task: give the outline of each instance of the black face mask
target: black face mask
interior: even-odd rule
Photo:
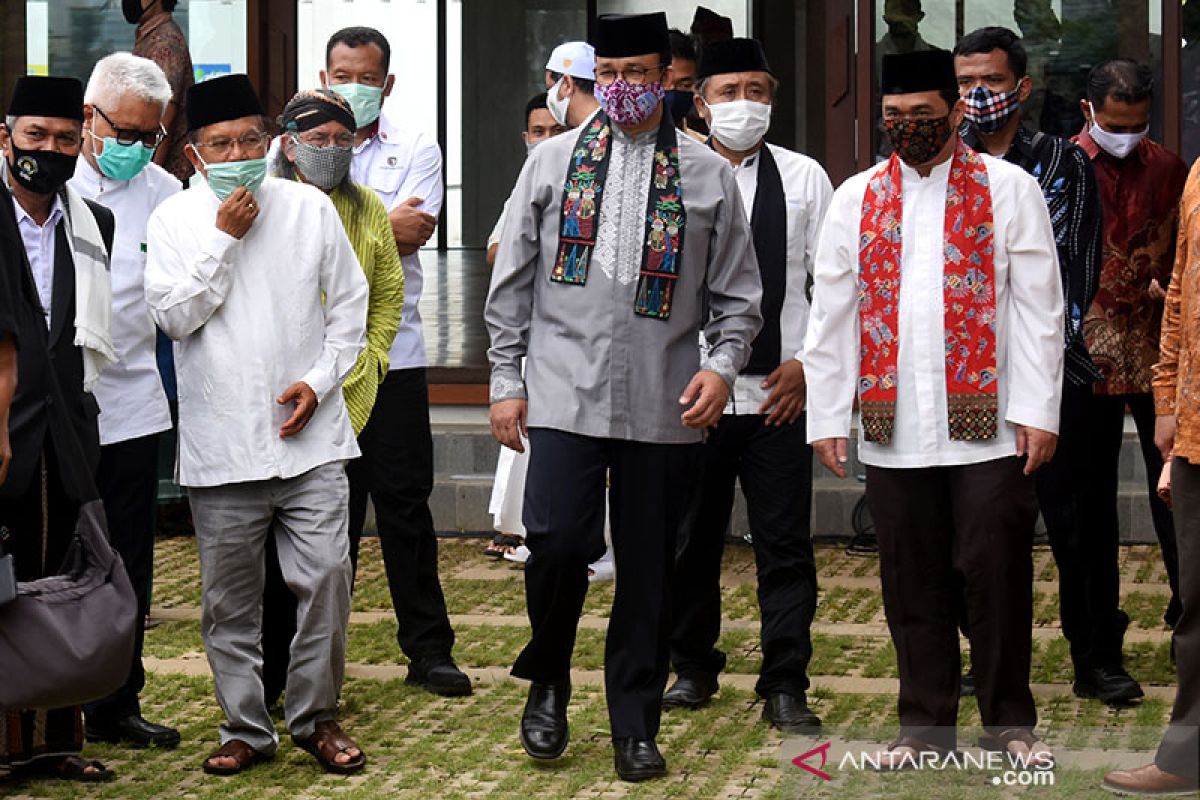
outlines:
[[[8,166],[12,175],[21,186],[34,194],[49,195],[59,192],[74,173],[78,157],[53,151],[33,150],[24,150],[15,146],[10,139],[9,146],[14,159]]]
[[[694,107],[694,94],[692,91],[676,90],[667,90],[665,99],[666,105],[670,112],[674,122],[679,123],[683,121]]]
[[[126,21],[130,24],[138,24],[145,12],[142,7],[141,0],[122,0],[122,11]]]

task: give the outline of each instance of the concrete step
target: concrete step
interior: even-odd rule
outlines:
[[[430,503],[436,529],[448,532],[490,532],[493,528],[488,509],[498,449],[488,426],[486,408],[442,406],[432,409],[435,474],[435,484]],[[1143,544],[1156,542],[1148,505],[1144,462],[1132,421],[1127,419],[1125,439],[1122,445],[1118,507],[1123,542]],[[815,536],[849,538],[853,534],[855,509],[863,493],[863,484],[857,480],[838,481],[818,465],[814,465],[814,489],[812,527]],[[748,531],[744,497],[737,491],[730,532],[740,536]],[[851,439],[851,473],[857,476],[863,472]],[[368,518],[368,526],[373,526],[373,515]]]

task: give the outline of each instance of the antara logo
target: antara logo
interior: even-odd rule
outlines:
[[[804,770],[825,781],[832,781],[832,776],[822,770],[826,764],[828,751],[832,742],[827,742],[792,759],[792,763],[796,766]],[[820,759],[820,764],[815,767],[805,762],[819,754]]]

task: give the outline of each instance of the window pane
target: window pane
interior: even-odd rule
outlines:
[[[448,169],[462,179],[448,188],[448,209],[461,208],[461,227],[456,227],[455,220],[447,219],[450,246],[483,247],[516,180],[526,154],[521,134],[525,129],[524,108],[533,95],[546,92],[544,66],[553,48],[561,42],[587,38],[587,2],[578,0],[450,0],[448,11],[452,18],[447,43],[449,62],[462,65],[459,79],[448,81]]]
[[[114,51],[129,51],[134,47],[136,26],[125,22],[119,2],[104,0],[29,0],[26,4],[26,61],[28,74],[72,76],[86,82],[96,61]],[[231,72],[244,72],[246,68],[246,0],[181,0],[171,14],[187,37],[197,80]]]
[[[1183,126],[1181,155],[1189,165],[1200,156],[1200,0],[1184,0],[1182,11],[1183,20],[1182,31],[1183,36],[1182,67],[1182,120]]]
[[[951,49],[961,35],[990,24],[1006,27],[1021,35],[1029,58],[1028,71],[1033,81],[1034,94],[1021,111],[1027,124],[1044,132],[1070,137],[1080,132],[1084,121],[1079,104],[1085,93],[1087,74],[1094,65],[1119,56],[1150,65],[1161,88],[1162,39],[1161,4],[1156,0],[932,0],[879,0],[876,4],[876,88],[883,54],[934,48]],[[1162,95],[1156,96],[1150,136],[1162,141]],[[877,158],[883,158],[891,151],[877,123],[874,129]],[[878,124],[878,88],[872,113]]]

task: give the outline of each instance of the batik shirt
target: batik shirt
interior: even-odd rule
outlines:
[[[1117,159],[1099,149],[1086,130],[1074,139],[1093,161],[1104,210],[1103,259],[1098,293],[1085,321],[1085,334],[1089,353],[1103,377],[1093,388],[1094,392],[1108,395],[1146,393],[1151,390],[1152,368],[1158,357],[1162,302],[1147,293],[1153,279],[1166,289],[1174,262],[1179,200],[1187,175],[1187,168],[1178,156],[1145,139],[1126,159]]]
[[[1096,295],[1100,273],[1102,218],[1100,199],[1092,166],[1086,154],[1078,146],[1063,138],[1034,132],[1021,126],[1004,159],[1019,166],[1037,180],[1048,209],[1053,227],[1064,294],[1065,380],[1072,385],[1080,386],[1095,382],[1101,377],[1088,353],[1083,327],[1084,319]],[[972,129],[964,128],[964,140],[977,151],[986,153],[986,148]]]

